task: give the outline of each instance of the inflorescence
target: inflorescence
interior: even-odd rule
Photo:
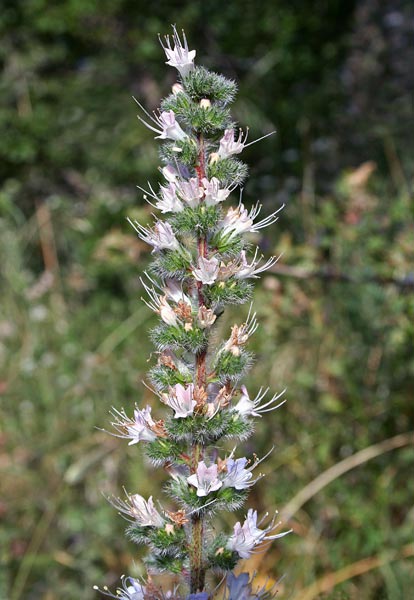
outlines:
[[[210,523],[216,511],[233,511],[242,508],[250,488],[263,476],[255,470],[263,459],[236,457],[237,447],[225,454],[219,442],[245,440],[253,433],[253,419],[278,408],[283,392],[267,398],[268,387],[251,397],[241,380],[251,365],[253,356],[245,347],[259,325],[251,305],[245,322],[232,326],[228,338],[219,343],[211,334],[226,306],[251,302],[252,281],[276,262],[275,256],[263,262],[258,248],[252,251],[244,236],[274,224],[282,207],[258,221],[261,205],[247,209],[240,198],[236,206],[225,208],[224,202],[246,178],[247,166],[236,157],[247,147],[248,132],[236,129],[228,108],[237,93],[234,82],[194,64],[195,50],[189,50],[185,34],[181,38],[173,26],[173,36],[160,41],[167,57],[167,64],[178,69],[179,79],[157,113],[149,114],[137,100],[141,112],[138,117],[163,143],[160,151],[163,181],[158,190],[141,188],[147,201],[165,217],[156,219],[152,226],[129,220],[139,237],[152,247],[153,260],[149,271],[141,281],[147,306],[159,316],[161,322],[149,333],[158,353],[157,364],[148,372],[153,392],[166,407],[163,418],[155,417],[150,406],[135,406],[131,415],[123,409],[112,411],[114,434],[129,441],[130,445],[141,443],[153,466],[164,466],[170,477],[164,489],[176,505],[174,510],[164,508],[150,496],[147,500],[138,494],[126,494],[125,499],[114,498],[110,501],[128,521],[127,536],[133,541],[150,549],[145,561],[149,578],[144,581],[125,576],[114,595],[105,588],[100,592],[109,597],[128,600],[211,600],[217,592],[205,575],[210,571],[226,575],[225,599],[263,599],[273,597],[273,592],[263,588],[252,592],[252,582],[246,572],[235,577],[233,570],[239,560],[249,558],[258,546],[286,535],[277,531],[280,523],[266,515],[260,519],[253,509],[227,533],[214,532]],[[154,583],[154,575],[163,571],[178,575],[179,582],[172,590],[164,591]]]

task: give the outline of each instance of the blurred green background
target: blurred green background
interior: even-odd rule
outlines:
[[[265,255],[284,253],[274,272],[265,274],[256,289],[255,304],[261,326],[253,342],[257,360],[247,386],[253,392],[263,385],[275,391],[288,387],[288,404],[261,422],[246,451],[262,453],[276,446],[264,469],[268,474],[251,495],[251,504],[261,510],[289,507],[294,533],[256,557],[249,568],[277,580],[284,574],[278,598],[313,599],[406,600],[414,589],[413,506],[414,339],[413,98],[414,77],[413,8],[411,0],[308,1],[290,0],[181,2],[130,0],[1,0],[0,212],[1,292],[0,319],[0,600],[91,600],[98,597],[92,585],[113,585],[121,573],[139,574],[143,571],[136,548],[123,537],[124,523],[101,494],[122,494],[123,484],[130,491],[157,495],[166,474],[145,468],[139,450],[96,429],[108,426],[108,410],[154,400],[142,384],[151,350],[146,331],[155,320],[141,301],[139,276],[150,260],[149,252],[126,224],[126,215],[150,220],[150,211],[135,186],[158,181],[157,143],[137,120],[133,94],[152,110],[175,82],[175,71],[167,66],[156,33],[170,33],[170,22],[185,28],[191,48],[197,48],[197,62],[238,80],[240,90],[233,114],[242,126],[250,125],[251,139],[275,128],[278,134],[250,148],[243,154],[251,169],[244,197],[248,206],[260,198],[267,213],[286,202],[281,220],[256,239]],[[311,484],[326,469],[331,478]],[[373,453],[352,456],[376,443]],[[236,316],[228,313],[226,325]]]

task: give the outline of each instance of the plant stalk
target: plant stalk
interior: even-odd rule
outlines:
[[[204,590],[205,583],[205,568],[203,564],[203,538],[204,524],[202,515],[196,514],[192,518],[192,536],[190,546],[190,589],[191,593],[196,593]],[[205,388],[206,382],[206,364],[207,348],[196,354],[195,375],[195,385],[201,388]],[[205,169],[204,142],[202,136],[198,137],[198,165],[196,169],[199,185],[201,185],[202,179],[206,176]],[[191,448],[191,469],[192,473],[196,472],[199,460],[202,460],[204,448],[201,444],[193,442]],[[207,257],[207,242],[204,236],[199,236],[197,242],[197,258],[202,257]],[[197,282],[198,298],[200,307],[205,305],[202,282]]]

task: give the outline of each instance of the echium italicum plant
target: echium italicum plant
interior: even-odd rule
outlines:
[[[226,582],[222,598],[229,600],[274,598],[275,590],[256,590],[247,573],[235,575],[233,571],[239,560],[248,558],[257,546],[286,535],[277,531],[279,522],[250,508],[243,521],[238,521],[229,532],[216,532],[211,521],[217,511],[235,511],[244,505],[250,488],[262,477],[257,468],[263,459],[239,457],[236,447],[227,454],[220,444],[227,440],[244,441],[253,433],[253,420],[280,406],[280,394],[267,397],[268,389],[261,389],[256,396],[251,396],[241,381],[252,363],[252,355],[245,347],[258,325],[251,304],[245,322],[233,325],[227,339],[218,343],[213,331],[226,306],[250,303],[252,295],[252,280],[275,263],[275,257],[263,262],[258,249],[252,251],[244,236],[273,224],[280,209],[261,220],[257,220],[261,207],[258,203],[248,211],[242,202],[241,191],[237,205],[226,208],[225,203],[246,178],[248,167],[236,157],[249,145],[246,134],[236,129],[228,107],[235,97],[235,82],[202,67],[194,66],[195,50],[189,50],[184,32],[180,36],[174,26],[172,39],[160,40],[170,65],[178,71],[179,78],[157,112],[151,115],[138,103],[141,112],[138,118],[163,142],[160,151],[163,181],[158,190],[144,190],[146,200],[166,218],[155,217],[155,224],[148,226],[130,220],[140,238],[152,247],[153,261],[142,282],[146,292],[145,302],[161,319],[150,334],[158,352],[158,360],[149,373],[153,391],[166,408],[163,418],[153,416],[151,406],[135,406],[132,415],[122,409],[113,411],[114,433],[134,444],[140,443],[154,467],[164,467],[170,478],[164,489],[176,506],[168,509],[152,499],[126,493],[126,498],[112,498],[112,503],[128,519],[127,536],[134,542],[147,546],[149,553],[145,560],[148,576],[145,581],[125,576],[114,595],[105,587],[102,591],[106,596],[128,600],[157,600],[161,599],[212,600],[218,593],[207,573],[225,574]],[[155,584],[154,573],[167,572],[175,575],[173,590],[165,591]]]

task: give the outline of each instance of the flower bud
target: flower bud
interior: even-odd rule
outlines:
[[[202,108],[207,109],[211,107],[211,103],[209,99],[204,98],[200,100],[199,106]]]
[[[211,165],[216,163],[219,159],[219,155],[216,151],[215,153],[211,153],[209,159],[209,164]]]
[[[176,95],[180,93],[184,92],[184,90],[183,86],[179,83],[175,83],[172,87],[172,92],[175,96]]]

